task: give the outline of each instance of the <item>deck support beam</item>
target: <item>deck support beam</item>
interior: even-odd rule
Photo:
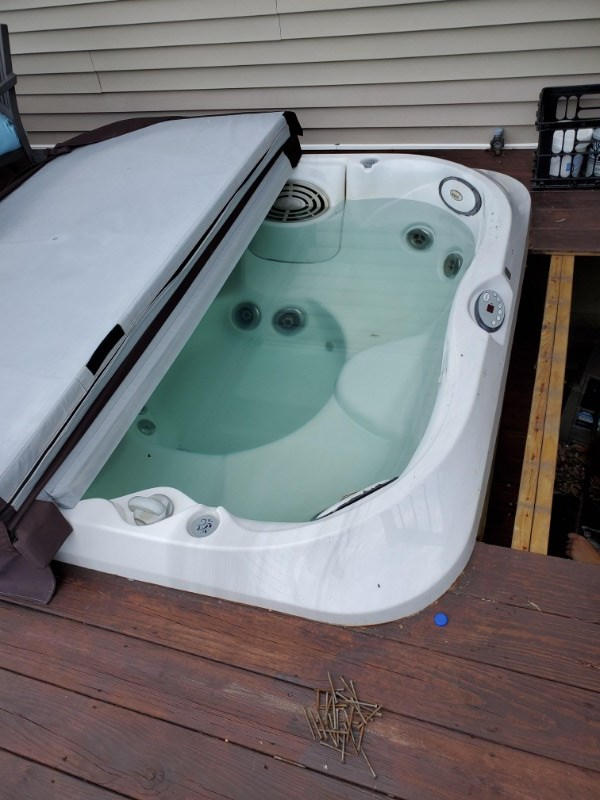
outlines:
[[[554,254],[551,259],[534,390],[525,449],[512,543],[512,548],[547,554],[558,445],[570,318],[574,264],[575,255],[563,254]]]

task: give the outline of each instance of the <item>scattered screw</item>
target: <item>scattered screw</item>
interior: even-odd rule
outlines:
[[[353,680],[347,681],[341,676],[342,689],[336,689],[330,673],[328,673],[329,690],[316,689],[316,711],[304,708],[305,715],[313,739],[322,745],[339,753],[344,764],[349,747],[364,758],[374,778],[377,776],[362,746],[366,725],[376,717],[381,717],[382,706],[376,704],[359,701]]]

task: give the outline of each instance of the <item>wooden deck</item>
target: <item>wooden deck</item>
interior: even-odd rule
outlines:
[[[600,781],[600,569],[490,544],[478,544],[468,567],[452,589],[432,607],[409,619],[370,628],[341,628],[61,565],[58,592],[48,608],[0,601],[0,800],[80,800],[233,798],[269,800],[273,798],[448,800],[456,798],[562,800],[597,798]],[[505,403],[485,540],[510,542],[538,352],[550,253],[600,254],[599,192],[534,192],[529,263]],[[327,689],[328,674],[354,680],[361,700],[383,705],[383,716],[369,724],[363,744],[378,778],[373,778],[366,762],[351,754],[342,764],[339,754],[312,740],[303,710],[315,704],[315,688]],[[500,157],[478,151],[431,153],[475,167],[503,171],[529,183],[532,153],[512,150]],[[445,611],[450,623],[441,629],[432,621],[435,611]]]
[[[349,800],[388,797],[416,800],[451,798],[533,798],[547,800],[598,798],[600,775],[599,569],[557,559],[478,543],[471,562],[458,582],[435,606],[411,618],[371,628],[346,629],[64,566],[61,586],[49,608],[40,609],[0,602],[1,768],[0,797],[75,800],[159,797],[163,800],[202,798],[345,798]],[[373,778],[365,761],[352,754],[342,764],[339,754],[312,740],[303,709],[315,705],[315,688],[327,689],[328,674],[354,681],[361,700],[382,704],[384,714],[369,725],[362,743],[378,778]],[[433,624],[434,611],[445,611],[450,621],[443,629]]]

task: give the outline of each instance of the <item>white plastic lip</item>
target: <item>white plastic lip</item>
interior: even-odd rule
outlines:
[[[459,151],[468,150],[490,150],[489,142],[485,143],[451,143],[443,142],[427,144],[417,142],[415,143],[387,144],[374,143],[370,144],[359,143],[355,144],[349,143],[338,144],[332,143],[314,144],[302,143],[302,152],[321,151],[354,152],[363,151],[375,153],[405,151],[450,151],[455,150]],[[504,150],[529,150],[537,148],[538,142],[530,142],[532,143],[505,144]]]
[[[483,194],[484,215],[474,260],[461,282],[449,317],[438,399],[427,431],[403,476],[353,505],[321,520],[296,525],[260,522],[235,518],[223,508],[208,509],[167,487],[147,489],[147,493],[174,493],[175,515],[144,530],[133,530],[116,514],[107,514],[108,501],[89,500],[64,513],[76,529],[59,554],[60,559],[137,578],[287,612],[322,621],[345,624],[376,624],[417,612],[439,597],[459,575],[471,554],[480,517],[498,420],[525,254],[530,194],[514,180],[488,173],[479,173],[428,157],[381,155],[378,147],[378,172],[384,160],[390,169],[463,176]],[[481,290],[499,289],[506,303],[506,325],[492,335],[481,330],[474,320],[474,303]],[[220,527],[205,539],[192,539],[185,528],[190,520],[201,512],[218,514]],[[376,170],[364,171],[360,158],[341,156],[349,171],[355,162],[362,174],[375,175]],[[431,202],[441,203],[437,179],[430,189]],[[307,156],[309,163],[316,163],[320,156]]]

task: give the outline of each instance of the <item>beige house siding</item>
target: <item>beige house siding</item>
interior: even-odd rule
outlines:
[[[504,126],[508,145],[536,142],[534,123],[539,92],[545,86],[600,82],[600,0],[418,0],[129,0],[0,0],[0,20],[9,26],[21,110],[33,143],[50,143],[116,119],[139,115],[203,113],[288,108],[296,111],[305,129],[304,144],[427,145],[487,145],[493,127]]]

